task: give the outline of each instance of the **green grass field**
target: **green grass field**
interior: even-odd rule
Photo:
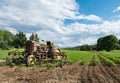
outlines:
[[[67,60],[73,64],[79,61],[82,61],[83,66],[84,65],[91,61],[92,61],[93,65],[97,65],[100,64],[100,58],[98,57],[101,57],[106,65],[111,66],[117,66],[115,65],[120,64],[120,50],[114,50],[110,52],[102,51],[97,52],[95,51],[83,51],[69,50],[62,50],[66,53],[67,57]],[[7,59],[5,58],[10,56],[8,56],[8,52],[15,50],[16,49],[13,49],[9,50],[0,50],[0,59]],[[16,50],[19,51],[23,51],[23,49],[18,49],[20,50]]]

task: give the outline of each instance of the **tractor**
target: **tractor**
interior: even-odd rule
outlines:
[[[34,65],[35,63],[35,62],[39,61],[37,62],[41,62],[45,60],[57,61],[64,60],[67,58],[66,54],[63,52],[61,50],[58,46],[54,45],[54,43],[50,41],[46,41],[42,40],[43,41],[39,41],[36,39],[34,39],[34,34],[32,34],[32,37],[31,35],[30,40],[27,40],[26,43],[25,50],[22,52],[17,52],[16,50],[14,51],[9,52],[8,55],[12,55],[12,62],[14,63],[19,62],[26,63],[26,65]]]

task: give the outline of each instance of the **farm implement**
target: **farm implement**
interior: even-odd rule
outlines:
[[[61,51],[61,50],[58,46],[54,45],[54,43],[50,41],[42,41],[44,40],[40,41],[36,40],[34,34],[32,34],[32,37],[31,35],[30,40],[26,41],[26,45],[25,50],[21,52],[17,52],[17,50],[9,52],[8,55],[11,56],[12,56],[11,61],[14,63],[20,63],[18,62],[24,63],[29,66],[29,65],[33,65],[36,63],[34,62],[39,62],[41,63],[43,61],[48,61],[46,60],[55,61],[59,61],[66,60],[67,57],[65,53]]]

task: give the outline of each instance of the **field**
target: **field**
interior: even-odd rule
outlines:
[[[66,64],[63,68],[57,67],[54,68],[49,70],[45,68],[37,67],[24,67],[14,66],[16,67],[2,66],[0,68],[0,76],[1,74],[0,81],[3,83],[120,83],[120,51],[118,50],[114,50],[110,52],[102,51],[98,52],[96,51],[80,51],[64,50],[68,56],[67,59],[70,64]],[[8,51],[0,51],[0,57],[1,59],[5,59],[5,57]]]

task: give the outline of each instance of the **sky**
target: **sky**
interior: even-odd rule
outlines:
[[[13,33],[14,34],[18,33],[20,31],[24,32],[26,34],[27,38],[33,33],[37,33],[41,41],[42,40],[48,41],[48,40],[52,41],[57,45],[61,47],[72,47],[87,44],[91,45],[96,44],[98,38],[108,35],[112,34],[116,36],[120,39],[120,0],[0,0],[0,29],[3,30],[7,30]]]

